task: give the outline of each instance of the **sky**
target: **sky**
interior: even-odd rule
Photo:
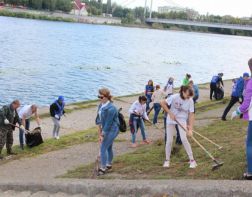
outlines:
[[[252,0],[153,0],[153,9],[156,11],[158,6],[176,6],[192,8],[196,10],[201,14],[206,14],[206,13],[218,15],[229,15],[241,17],[248,17],[252,16]],[[112,0],[112,2],[115,2],[122,5],[123,6],[132,8],[137,6],[141,6],[144,7],[145,1],[146,0]],[[149,2],[147,3],[150,7],[150,4],[151,0],[147,0]]]

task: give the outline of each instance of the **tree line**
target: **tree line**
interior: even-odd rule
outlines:
[[[7,4],[14,6],[22,6],[27,7],[32,9],[43,10],[48,10],[52,11],[59,10],[65,12],[70,12],[72,9],[73,5],[71,0],[4,0],[4,3]]]

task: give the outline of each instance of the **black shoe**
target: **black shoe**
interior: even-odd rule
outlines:
[[[106,171],[112,170],[112,165],[107,165],[106,167]]]
[[[2,155],[0,155],[0,160],[3,160],[4,158],[4,156]]]
[[[252,180],[252,175],[247,174],[249,173],[244,173],[243,176],[244,179],[248,180]]]
[[[106,171],[107,170],[104,170],[100,168],[99,168],[97,176],[100,176],[105,175]]]
[[[17,153],[11,151],[7,151],[7,155],[17,155]]]
[[[24,144],[20,144],[20,149],[23,150],[24,150]]]
[[[222,117],[221,120],[223,121],[227,121],[226,118]]]

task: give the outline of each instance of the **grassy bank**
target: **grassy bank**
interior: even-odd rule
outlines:
[[[92,128],[84,131],[77,132],[67,135],[62,136],[59,140],[52,139],[48,139],[44,140],[44,143],[38,146],[31,148],[25,147],[24,151],[20,149],[19,145],[15,145],[13,148],[13,151],[18,154],[14,156],[9,160],[0,161],[0,163],[8,162],[9,161],[26,157],[30,157],[35,156],[62,149],[67,148],[71,146],[90,142],[98,142],[97,130],[96,128]]]
[[[247,124],[245,121],[237,120],[228,122],[216,121],[209,126],[197,128],[197,131],[213,140],[217,143],[224,147],[221,152],[208,143],[194,135],[198,139],[213,153],[215,157],[219,159],[225,163],[223,167],[215,171],[211,170],[212,162],[200,148],[191,140],[193,151],[198,164],[197,168],[193,170],[188,168],[188,158],[183,147],[179,146],[174,149],[171,159],[171,168],[165,170],[162,166],[165,153],[163,140],[159,140],[149,146],[144,146],[131,153],[116,157],[113,167],[113,172],[101,178],[107,179],[185,179],[241,179],[246,166],[245,163],[245,155],[244,144],[245,132]],[[94,164],[82,166],[74,170],[70,171],[62,177],[69,178],[90,178]]]
[[[70,18],[66,18],[60,17],[51,16],[39,14],[33,14],[26,12],[14,12],[6,10],[1,10],[0,8],[0,16],[12,17],[21,18],[34,19],[41,20],[56,21],[71,22],[75,22],[75,20]]]

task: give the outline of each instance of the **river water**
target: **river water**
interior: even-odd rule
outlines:
[[[155,83],[164,85],[170,75],[176,78],[176,86],[180,84],[185,73],[191,73],[196,83],[209,82],[211,76],[219,72],[224,72],[224,78],[228,79],[240,76],[244,71],[248,71],[247,61],[252,55],[252,37],[231,36],[210,34],[181,32],[107,26],[45,21],[0,17],[0,103],[5,104],[18,97],[24,103],[36,103],[42,106],[47,106],[59,95],[64,95],[68,103],[72,102],[95,99],[97,95],[97,89],[104,86],[111,89],[114,95],[124,95],[141,92],[149,79],[153,79]]]

